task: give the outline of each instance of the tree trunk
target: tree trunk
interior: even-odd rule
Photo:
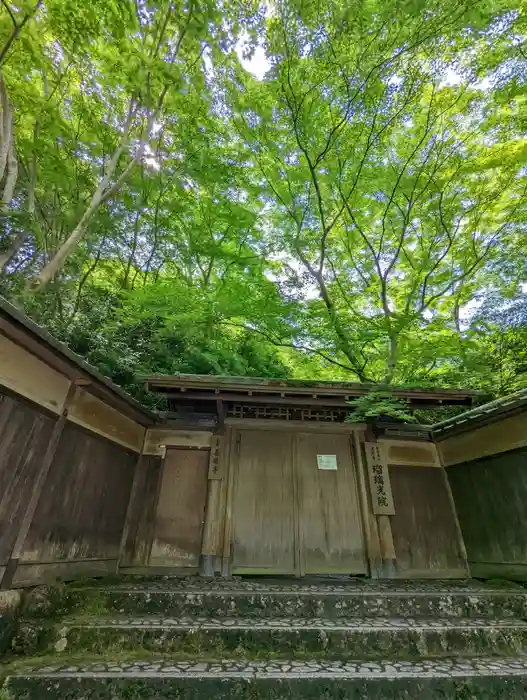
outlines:
[[[398,359],[398,340],[397,333],[391,329],[389,331],[389,353],[387,365],[387,371],[382,381],[383,384],[391,384],[395,371]]]
[[[93,195],[89,206],[84,213],[76,227],[51,260],[29,284],[25,291],[27,295],[30,291],[41,292],[51,281],[62,267],[67,258],[75,249],[84,236],[92,219],[100,207],[114,194],[118,192],[142,157],[146,146],[148,136],[150,132],[152,116],[148,121],[146,132],[146,138],[140,143],[137,152],[114,183],[110,186],[110,181],[114,175],[124,149],[128,146],[131,126],[135,113],[135,105],[131,99],[128,115],[120,143],[116,148],[111,158],[106,171]]]
[[[12,133],[13,111],[7,93],[5,83],[0,73],[0,183],[5,175],[12,138]]]
[[[102,193],[97,189],[90,205],[73,231],[50,261],[32,281],[29,285],[36,291],[40,291],[50,282],[61,268],[67,258],[74,250],[84,235],[92,218],[102,202]]]
[[[0,272],[3,272],[7,266],[22,248],[26,240],[28,234],[25,232],[20,232],[16,237],[12,244],[8,248],[7,250],[0,253]]]
[[[7,173],[2,198],[2,210],[5,214],[9,209],[13,197],[18,175],[18,163],[15,150],[13,133],[12,132],[8,151],[7,162]]]

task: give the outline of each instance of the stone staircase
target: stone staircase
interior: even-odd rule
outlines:
[[[355,579],[213,581],[168,579],[124,581],[36,589],[28,596],[9,664],[4,667],[4,691],[0,690],[0,700],[207,700],[286,700],[403,699],[456,700],[527,698],[527,591],[513,584],[495,585],[473,582],[378,582]]]

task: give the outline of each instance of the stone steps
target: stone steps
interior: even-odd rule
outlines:
[[[476,655],[481,654],[512,654],[527,651],[527,623],[520,620],[388,618],[313,619],[285,618],[168,618],[164,617],[136,618],[103,618],[66,619],[51,627],[44,625],[38,631],[41,642],[34,648],[42,651],[68,653],[96,653],[144,651],[179,654],[212,655],[218,657],[229,653],[250,658],[266,658],[270,657],[327,659],[348,658],[374,659],[379,658],[435,657],[450,654]]]
[[[101,614],[162,615],[173,617],[191,616],[232,617],[338,618],[343,617],[424,617],[527,618],[527,597],[524,590],[516,586],[494,587],[473,582],[417,582],[413,583],[389,582],[307,585],[235,581],[200,583],[197,578],[184,583],[176,581],[147,582],[125,586],[66,587],[58,604],[62,614],[73,614],[90,608]],[[36,600],[32,612],[38,616],[47,616],[46,608]]]
[[[28,598],[13,649],[19,655],[9,671],[0,700],[147,700],[283,700],[359,700],[488,700],[527,699],[527,591],[516,585],[487,585],[472,581],[413,582],[337,581],[212,581],[162,579],[158,580],[64,586],[35,590]],[[27,654],[36,656],[28,665]]]
[[[205,700],[211,698],[218,700],[342,700],[349,698],[424,700],[506,700],[524,700],[527,695],[527,659],[505,658],[496,660],[386,661],[366,663],[360,661],[334,662],[260,662],[224,661],[215,663],[160,661],[149,662],[72,664],[30,668],[9,678],[5,688],[12,697],[22,700],[108,700]]]

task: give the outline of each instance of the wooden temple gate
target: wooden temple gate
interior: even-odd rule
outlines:
[[[260,430],[238,429],[231,431],[230,438],[234,445],[231,467],[233,472],[232,513],[232,573],[308,574],[341,573],[367,574],[366,556],[356,472],[349,435],[285,430]]]
[[[526,501],[527,395],[446,423],[433,432],[424,426],[346,424],[349,400],[372,389],[362,384],[190,376],[150,378],[147,387],[166,396],[170,410],[159,416],[148,411],[12,307],[0,300],[0,585],[5,588],[81,576],[99,576],[118,571],[147,574],[257,574],[280,575],[346,574],[379,577],[466,577],[472,569],[480,575],[527,571]],[[414,406],[470,405],[474,391],[395,389]]]

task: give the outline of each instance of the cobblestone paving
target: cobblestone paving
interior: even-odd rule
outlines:
[[[483,584],[472,580],[441,580],[433,581],[423,580],[403,581],[399,580],[387,581],[375,581],[364,579],[336,578],[334,583],[326,578],[316,581],[311,579],[278,581],[272,579],[267,581],[235,578],[226,580],[220,579],[206,580],[195,577],[180,578],[163,577],[155,581],[124,583],[108,586],[108,589],[116,591],[139,591],[147,593],[157,591],[177,591],[202,594],[219,592],[224,593],[245,592],[249,593],[320,594],[341,594],[346,593],[356,595],[397,594],[422,594],[432,595],[436,594],[511,595],[527,595],[527,590],[514,584],[500,585]]]
[[[249,618],[217,618],[195,617],[189,618],[151,617],[146,618],[128,617],[104,617],[69,621],[70,625],[80,624],[91,627],[98,626],[112,626],[140,628],[176,627],[180,629],[252,629],[256,628],[269,629],[323,629],[364,631],[373,629],[386,630],[402,629],[431,630],[467,629],[514,628],[527,629],[527,622],[514,619],[483,619],[469,618],[465,619],[439,618],[430,619],[412,618],[340,618],[336,620],[321,618],[281,618],[275,619]]]
[[[201,678],[241,677],[260,678],[283,677],[288,678],[313,676],[319,678],[419,678],[493,676],[527,676],[527,657],[506,659],[445,659],[439,660],[372,662],[350,661],[316,661],[300,662],[296,661],[248,662],[224,660],[219,662],[139,661],[127,663],[102,663],[54,665],[30,668],[17,675],[26,677],[34,675],[55,678],[71,676],[80,677],[159,677],[163,676]]]

